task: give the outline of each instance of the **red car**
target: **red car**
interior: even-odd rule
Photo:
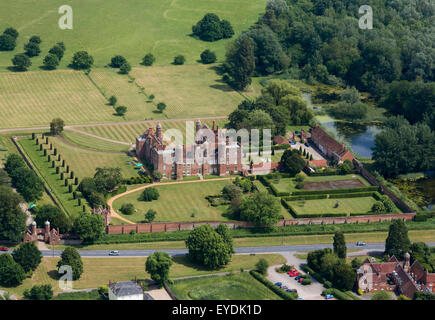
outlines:
[[[295,271],[296,272],[289,272],[289,276],[291,277],[295,277],[299,275],[299,272]]]
[[[305,279],[301,277],[301,278],[298,279],[298,282],[303,283],[301,282]]]
[[[0,251],[8,251],[8,248],[4,247],[0,247]]]

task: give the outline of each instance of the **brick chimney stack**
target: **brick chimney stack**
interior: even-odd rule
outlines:
[[[156,130],[156,134],[159,139],[162,140],[163,137],[162,132],[162,127],[160,123],[161,122],[157,123]]]

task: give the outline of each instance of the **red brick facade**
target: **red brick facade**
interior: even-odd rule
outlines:
[[[183,179],[183,176],[205,175],[212,174],[223,176],[234,173],[234,174],[242,172],[242,154],[240,145],[225,136],[223,131],[216,127],[214,122],[211,131],[207,125],[202,125],[198,120],[196,123],[196,137],[195,142],[191,145],[168,145],[163,140],[163,134],[161,125],[157,124],[156,129],[150,128],[144,132],[144,134],[136,138],[136,154],[140,159],[144,159],[152,164],[154,169],[161,172],[164,178],[170,178]],[[202,161],[197,161],[199,156]]]
[[[44,242],[48,243],[49,244],[59,244],[61,237],[59,230],[60,229],[52,229],[50,228],[50,224],[47,220],[45,223],[45,228],[43,229],[41,228],[37,228],[36,223],[37,222],[33,222],[29,227],[29,230],[27,230],[23,240],[23,242],[34,242],[38,241],[39,236],[42,235],[43,237]]]

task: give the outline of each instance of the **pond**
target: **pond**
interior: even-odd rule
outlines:
[[[364,125],[356,123],[339,121],[335,121],[329,117],[319,117],[320,124],[330,132],[334,134],[339,141],[344,141],[347,145],[351,147],[353,151],[361,157],[366,158],[371,158],[373,152],[371,148],[375,145],[374,141],[375,135],[383,129],[375,125]],[[311,99],[311,93],[303,93],[302,96],[308,102],[308,106],[314,110],[320,108],[313,105]],[[329,119],[323,121],[322,118]]]

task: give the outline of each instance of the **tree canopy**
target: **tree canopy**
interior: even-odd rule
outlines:
[[[38,267],[42,260],[42,255],[40,251],[34,242],[29,242],[21,244],[18,248],[15,248],[12,254],[14,261],[20,264],[23,269],[26,273],[30,271],[34,271]]]
[[[257,227],[273,228],[279,220],[281,210],[280,205],[277,199],[271,195],[265,192],[256,192],[248,197],[243,199],[240,205],[240,219],[253,222]]]
[[[216,14],[212,13],[207,13],[196,25],[192,26],[192,31],[195,36],[204,41],[216,41],[221,39],[230,38],[234,35],[233,29],[229,21],[225,20],[220,20]]]
[[[389,226],[389,230],[385,245],[385,253],[391,256],[394,255],[399,259],[403,258],[404,254],[410,251],[411,247],[411,243],[408,234],[408,230],[404,222],[400,219],[394,219]]]
[[[57,266],[58,270],[59,270],[61,266],[70,266],[72,269],[73,274],[72,275],[73,280],[78,280],[83,272],[83,263],[80,255],[76,248],[68,247],[62,252],[61,257],[62,258],[58,261]]]
[[[152,280],[156,281],[161,287],[165,281],[169,281],[169,274],[170,268],[173,263],[171,256],[165,252],[155,252],[149,256],[146,261],[146,266],[145,270],[150,274]]]
[[[1,202],[0,211],[0,239],[15,242],[19,242],[23,239],[25,230],[27,229],[26,224],[27,215],[23,212],[19,205],[22,201],[22,198],[9,187],[5,186],[0,186],[0,204]]]

